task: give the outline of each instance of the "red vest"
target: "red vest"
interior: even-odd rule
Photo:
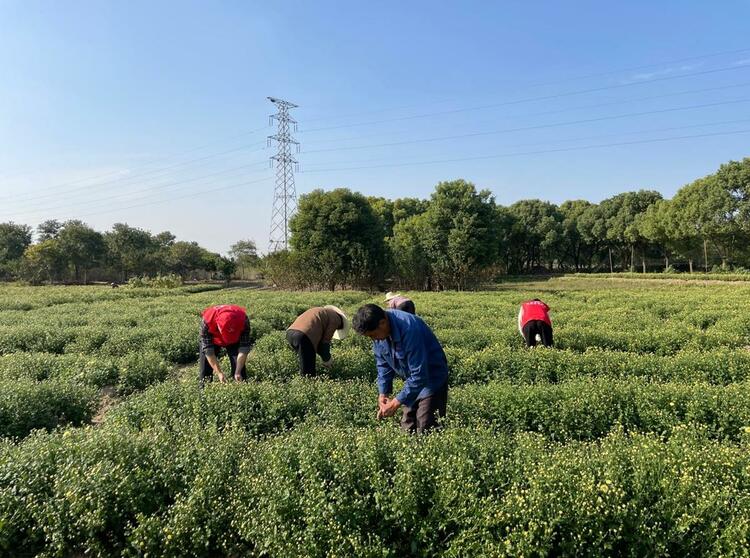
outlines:
[[[214,345],[223,347],[237,343],[244,329],[247,316],[245,309],[239,306],[233,305],[219,305],[205,309],[202,316],[212,336]]]
[[[540,320],[551,326],[551,321],[548,313],[549,307],[544,303],[540,301],[532,301],[523,302],[522,305],[521,328],[528,322],[532,320]]]

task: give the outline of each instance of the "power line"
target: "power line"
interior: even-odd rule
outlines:
[[[660,114],[679,111],[750,102],[750,98],[742,99],[663,109],[599,117],[569,121],[505,129],[435,137],[359,146],[351,146],[313,150],[305,153],[313,153],[388,147],[432,142],[500,134],[580,124],[656,114]]]
[[[513,105],[580,95],[607,90],[617,89],[696,76],[705,75],[721,72],[736,71],[750,68],[750,66],[732,66],[673,76],[668,76],[614,85],[586,89],[555,94],[525,98],[477,106],[413,115],[392,118],[372,121],[346,124],[341,125],[301,130],[300,133],[308,133],[370,125],[408,120],[468,112]]]
[[[732,89],[750,86],[750,82],[743,82],[743,83],[697,89],[685,90],[677,92],[651,96],[639,97],[586,105],[582,105],[521,115],[524,118],[554,114],[615,105],[637,102],[653,100],[690,94]],[[310,143],[311,145],[315,145],[338,142],[339,143],[375,137],[391,136],[394,132],[386,132],[378,134],[367,134],[342,138],[335,138],[324,140],[317,140]],[[302,150],[306,154],[314,153],[324,150]]]
[[[545,150],[518,152],[480,156],[422,161],[394,163],[377,165],[306,170],[305,173],[318,173],[339,171],[358,170],[426,165],[500,158],[529,155],[543,154],[603,148],[662,142],[708,137],[743,134],[750,133],[750,129],[732,131],[701,134],[644,140],[640,140],[564,148]]]
[[[119,185],[150,175],[156,174],[158,175],[176,168],[188,166],[231,153],[247,150],[248,145],[239,147],[212,154],[196,159],[191,160],[160,168],[134,175],[130,175],[114,180],[81,186],[75,188],[59,190],[53,193],[44,195],[39,195],[35,193],[31,193],[26,196],[16,197],[8,196],[4,197],[13,201],[25,201],[30,200],[37,201],[41,199],[54,198],[65,195],[66,196],[74,192],[84,192],[94,188],[111,185]],[[248,153],[258,152],[264,150],[262,148],[249,151]]]
[[[750,52],[750,48],[742,48],[733,50],[723,51],[706,54],[629,67],[621,69],[576,76],[555,80],[527,84],[522,88],[516,90],[523,91],[527,89],[577,81],[612,75],[668,65],[733,54],[737,54]],[[314,122],[323,120],[336,120],[369,114],[379,113],[421,107],[425,106],[425,103],[421,103],[403,106],[392,107],[328,117],[305,118],[305,122]],[[431,105],[454,101],[457,99],[446,99],[427,103]]]
[[[626,132],[620,132],[582,136],[570,138],[532,142],[517,144],[518,147],[543,145],[552,145],[556,144],[591,140],[596,139],[615,137],[647,134],[657,132],[661,132],[711,127],[750,122],[750,118],[745,119],[737,119],[709,122],[679,126],[674,126],[655,128]],[[389,158],[381,158],[350,161],[346,164],[372,163],[391,160]],[[316,172],[320,169],[313,168],[308,172]]]
[[[264,127],[237,134],[207,143],[200,146],[166,156],[157,158],[145,163],[144,167],[156,162],[168,160],[186,154],[202,150],[215,144],[260,132],[266,128]],[[49,190],[55,190],[62,187],[92,180],[96,180],[117,174],[121,174],[121,171],[114,171],[104,174],[91,177],[82,178],[49,186],[34,191],[41,192]],[[23,174],[31,174],[29,173],[20,173]]]
[[[675,107],[653,111],[646,111],[579,120],[497,130],[421,139],[362,146],[354,146],[331,149],[312,150],[310,153],[318,152],[346,150],[391,146],[438,141],[512,132],[570,125],[653,114],[693,109],[728,104],[746,102],[750,99],[735,100],[682,107]],[[127,197],[135,193],[182,184],[211,177],[246,168],[261,161],[248,165],[244,165],[193,178],[137,190],[120,193],[107,197],[90,200],[76,204],[77,206],[94,204],[119,198]],[[12,216],[35,214],[40,210],[59,209],[58,205],[53,205],[42,208],[13,213]],[[184,166],[185,162],[178,165],[173,165],[170,167]],[[233,149],[221,153],[235,151],[238,149]],[[201,158],[205,159],[214,155]]]
[[[136,193],[167,189],[175,186],[179,187],[187,183],[203,180],[225,174],[252,167],[267,161],[263,160],[240,166],[196,177],[181,180],[170,183],[153,186],[137,190],[129,191],[113,195],[77,203],[60,206],[56,204],[49,205],[39,208],[37,207],[19,212],[15,211],[5,215],[15,217],[22,215],[36,214],[40,211],[66,209],[72,207],[79,207],[83,205],[99,204],[103,202],[107,203],[120,198],[126,198]]]
[[[267,176],[256,180],[246,181],[241,183],[225,186],[193,192],[182,196],[172,197],[168,199],[115,208],[114,209],[85,214],[80,215],[77,217],[86,217],[108,213],[123,210],[143,207],[165,203],[169,203],[178,200],[190,198],[194,197],[196,193],[204,194],[238,188],[262,182],[270,179],[273,177]]]

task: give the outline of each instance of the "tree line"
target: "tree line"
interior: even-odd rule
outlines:
[[[112,229],[103,233],[78,220],[61,221],[49,220],[39,225],[34,232],[28,224],[0,223],[0,278],[6,280],[21,279],[34,284],[63,282],[86,283],[91,280],[124,282],[133,277],[176,274],[183,278],[230,278],[242,266],[257,259],[255,244],[251,241],[241,241],[233,245],[230,258],[211,252],[194,242],[180,241],[169,230],[156,234],[121,223],[115,224]],[[37,242],[32,242],[35,233]]]
[[[578,199],[558,204],[536,199],[522,200],[508,206],[497,205],[491,193],[461,179],[439,183],[429,199],[368,197],[344,188],[328,191],[316,190],[300,198],[297,212],[290,223],[290,249],[259,258],[254,241],[244,239],[231,246],[228,256],[210,252],[194,242],[179,241],[168,231],[155,234],[119,222],[102,234],[80,221],[45,221],[34,230],[27,225],[0,222],[0,279],[22,279],[31,283],[86,282],[91,280],[124,281],[132,277],[175,273],[186,279],[246,277],[254,271],[283,288],[381,288],[387,283],[414,289],[468,289],[501,275],[559,272],[643,271],[660,269],[685,271],[750,268],[750,158],[723,164],[715,173],[686,184],[669,200],[652,190],[627,191],[596,203]]]
[[[497,204],[490,192],[461,179],[439,183],[429,199],[367,197],[343,188],[330,191],[316,190],[299,198],[298,211],[291,221],[291,249],[266,256],[261,264],[264,275],[278,286],[289,288],[377,288],[389,280],[402,287],[420,289],[466,289],[503,274],[525,274],[543,272],[645,271],[655,265],[664,270],[709,271],[715,266],[722,270],[750,268],[750,158],[723,164],[716,172],[683,186],[671,200],[650,189],[620,193],[597,203],[581,200],[566,201],[559,205],[536,199],[522,200],[506,207]]]

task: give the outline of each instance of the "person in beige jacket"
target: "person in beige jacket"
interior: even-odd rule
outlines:
[[[333,362],[330,351],[330,344],[332,339],[345,339],[351,327],[349,320],[342,310],[332,305],[321,307],[315,307],[306,311],[297,318],[287,330],[286,337],[288,344],[298,355],[300,373],[304,376],[314,375],[316,367],[316,354],[320,355],[324,366],[330,367]]]

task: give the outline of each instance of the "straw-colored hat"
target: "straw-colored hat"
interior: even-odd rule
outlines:
[[[336,330],[333,335],[333,339],[341,340],[345,339],[348,335],[351,329],[351,325],[350,321],[344,312],[339,308],[333,305],[326,305],[325,308],[331,309],[341,316],[343,325],[342,328]]]
[[[385,301],[387,302],[397,297],[402,296],[398,293],[395,293],[388,291],[385,296]]]

